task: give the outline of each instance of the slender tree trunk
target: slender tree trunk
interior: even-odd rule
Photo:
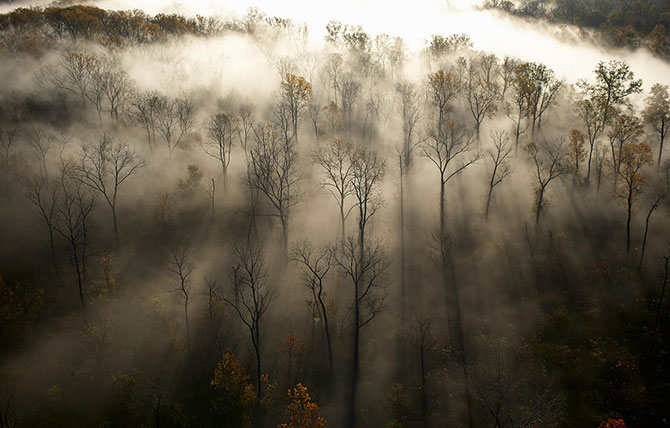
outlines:
[[[340,235],[341,247],[345,246],[344,245],[345,237],[345,224],[344,203],[344,197],[341,197],[340,204],[341,227],[341,231]]]
[[[662,125],[660,141],[659,152],[657,164],[657,172],[660,168],[660,167],[662,159],[662,154],[665,136],[664,125]]]
[[[51,257],[57,282],[60,284],[60,274],[57,261],[55,249],[55,244],[53,228],[51,225],[48,225],[50,242]]]
[[[115,242],[117,252],[118,251],[120,247],[120,243],[119,236],[117,218],[115,206],[116,205],[112,204],[110,206],[112,211],[113,219],[113,225],[115,237]]]
[[[354,337],[352,361],[350,385],[349,403],[347,426],[350,428],[355,428],[356,422],[356,408],[357,388],[359,373],[359,358],[360,322],[360,306],[358,300],[358,288],[356,285],[356,291],[354,307],[355,308],[354,325]]]
[[[428,428],[429,424],[428,416],[427,403],[426,380],[425,356],[424,341],[423,332],[421,332],[422,336],[420,346],[420,361],[421,383],[421,417],[423,424],[423,428]]]
[[[401,258],[400,269],[401,303],[401,326],[405,326],[406,304],[406,289],[405,266],[405,241],[404,218],[404,198],[403,165],[403,161],[401,156],[400,161],[400,226],[399,224],[400,232],[400,260]]]
[[[184,311],[185,318],[186,338],[187,349],[190,349],[190,329],[188,313],[188,305],[189,301],[188,296],[185,296]]]
[[[627,254],[630,254],[630,229],[632,213],[632,188],[629,188],[629,194],[627,200],[627,210],[626,233],[626,248]]]
[[[73,259],[75,267],[76,276],[77,276],[78,291],[81,305],[83,310],[85,308],[85,301],[83,289],[83,281],[80,263],[77,251],[77,246],[75,242],[72,242],[73,250]]]
[[[592,160],[592,156],[595,142],[591,142],[590,145],[589,155],[588,159],[587,170],[586,181],[586,185],[588,186],[590,182],[591,166]]]
[[[543,203],[545,188],[545,186],[541,186],[539,191],[537,203],[536,208],[536,220],[535,218],[536,227],[536,229],[539,224],[539,222],[544,203]]]
[[[257,378],[257,382],[258,398],[260,402],[262,398],[262,376],[260,348],[260,331],[259,324],[260,320],[256,320],[256,323],[254,327],[254,336],[255,334],[254,347],[257,365],[256,370]]]
[[[334,372],[333,360],[333,356],[330,332],[327,315],[326,306],[322,298],[322,288],[320,285],[318,296],[318,300],[321,307],[322,315],[324,322],[324,327],[326,338],[328,351],[329,363],[329,367],[330,375],[332,376]]]
[[[650,218],[653,212],[658,205],[662,199],[662,197],[658,197],[657,199],[650,209],[646,218],[644,235],[641,250],[640,260],[638,265],[638,269],[642,269],[643,259],[645,254],[648,232]]]
[[[441,175],[440,192],[440,239],[444,239],[445,233],[445,215],[446,217],[445,208],[446,210],[445,203],[445,187],[444,174]]]
[[[485,220],[488,221],[489,210],[494,186],[495,186],[495,178],[497,171],[498,164],[496,160],[496,163],[493,170],[490,182],[485,211]]]

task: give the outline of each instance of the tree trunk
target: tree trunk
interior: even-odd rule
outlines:
[[[120,245],[118,228],[117,217],[115,207],[114,203],[113,205],[112,203],[111,207],[113,218],[113,223],[115,238],[115,243],[117,252],[118,252]]]
[[[628,255],[630,252],[630,228],[632,212],[632,201],[633,191],[630,187],[629,194],[627,200],[627,211],[626,234],[626,249]]]
[[[358,288],[356,285],[356,290],[354,308],[355,308],[353,352],[352,361],[350,385],[349,403],[347,426],[350,428],[355,428],[356,422],[356,406],[357,386],[359,374],[359,357],[360,321],[360,308],[358,298]]]

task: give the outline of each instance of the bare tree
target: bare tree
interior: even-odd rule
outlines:
[[[56,275],[57,281],[60,282],[60,274],[56,257],[55,238],[55,223],[57,220],[57,208],[61,194],[61,188],[56,181],[51,181],[41,177],[37,177],[28,181],[25,194],[28,199],[37,207],[40,213],[42,221],[47,228],[49,235],[50,250],[53,267]]]
[[[246,245],[238,244],[233,247],[235,263],[232,269],[232,276],[230,288],[222,297],[229,306],[234,309],[242,323],[247,327],[255,353],[256,361],[256,368],[257,388],[259,401],[262,397],[261,334],[261,322],[273,298],[273,293],[267,282],[267,274],[261,247],[254,245]]]
[[[40,166],[40,175],[46,179],[48,176],[47,157],[56,139],[54,135],[46,131],[40,127],[36,127],[29,135],[29,143],[33,150]]]
[[[16,140],[19,133],[19,129],[18,125],[2,122],[0,125],[0,146],[4,153],[3,153],[5,160],[9,160],[11,152],[11,149]]]
[[[132,97],[130,102],[132,109],[130,113],[131,119],[142,126],[147,134],[147,139],[151,152],[156,144],[156,130],[162,103],[162,97],[159,93],[152,91],[150,92],[141,92],[137,93]]]
[[[117,201],[118,191],[121,184],[145,164],[144,160],[138,157],[126,142],[115,141],[109,136],[104,134],[97,144],[83,146],[79,165],[73,171],[73,177],[81,183],[102,194],[112,213],[116,247],[119,248],[119,235],[117,217]]]
[[[247,162],[249,153],[248,148],[248,143],[249,139],[252,134],[254,125],[254,121],[253,106],[249,104],[244,104],[239,107],[238,112],[238,121],[239,125],[237,128],[238,137],[240,144],[244,151]]]
[[[507,56],[503,60],[500,69],[500,75],[502,79],[503,83],[501,92],[500,97],[502,103],[505,104],[505,96],[507,91],[513,84],[514,70],[518,63],[518,60]]]
[[[109,59],[105,64],[106,68],[104,76],[105,82],[105,96],[107,100],[109,109],[110,117],[115,120],[119,121],[119,110],[123,110],[125,104],[131,89],[131,83],[125,71],[121,69],[117,69],[114,63]]]
[[[68,163],[62,163],[60,176],[61,196],[56,203],[56,220],[54,224],[54,230],[68,243],[68,249],[77,280],[78,292],[82,309],[85,308],[85,294],[84,289],[85,263],[87,256],[88,234],[88,218],[94,206],[95,200],[93,192],[78,181],[72,179],[70,171],[74,166]]]
[[[85,105],[88,95],[88,91],[94,77],[93,72],[99,63],[99,59],[94,55],[86,52],[70,51],[64,53],[57,67],[48,66],[41,71],[37,77],[41,83],[50,84],[61,90],[72,94],[80,98],[82,105]]]
[[[222,168],[224,190],[227,190],[227,169],[230,163],[230,158],[233,136],[237,129],[235,119],[231,116],[225,113],[219,113],[207,120],[205,124],[207,131],[207,139],[203,144],[203,149],[205,153],[219,161]]]
[[[343,117],[346,121],[345,124],[348,135],[351,138],[351,133],[353,117],[353,106],[357,99],[361,88],[361,84],[354,80],[352,76],[348,76],[341,82],[340,90]]]
[[[348,401],[348,412],[346,426],[353,428],[356,423],[356,414],[357,389],[360,372],[360,350],[361,330],[373,320],[382,310],[386,297],[385,273],[389,264],[379,243],[369,242],[365,246],[361,246],[354,237],[348,237],[343,247],[335,256],[335,262],[351,282],[353,295],[352,309],[354,314],[353,323],[353,346]]]
[[[157,119],[157,127],[167,146],[170,157],[179,145],[190,131],[194,123],[194,119],[193,106],[191,100],[187,97],[176,99],[169,99],[165,97],[160,97]]]
[[[535,208],[534,206],[536,226],[538,225],[542,211],[546,208],[547,202],[547,189],[550,183],[555,179],[565,174],[569,173],[571,169],[567,162],[562,141],[557,139],[553,144],[545,143],[538,145],[534,143],[530,143],[526,146],[526,150],[530,158],[534,162],[537,185],[535,192]]]
[[[319,137],[320,133],[319,126],[319,119],[322,108],[318,102],[313,102],[309,104],[307,109],[307,113],[312,123],[315,136],[317,144],[319,144]]]
[[[331,339],[331,335],[326,304],[324,300],[326,294],[325,289],[324,279],[331,269],[334,263],[335,249],[327,247],[315,254],[310,243],[305,241],[300,244],[293,247],[291,256],[291,260],[301,265],[303,269],[304,284],[310,291],[312,295],[312,304],[318,309],[318,313],[323,320],[324,331],[327,343],[329,371],[331,376],[334,372],[332,346]]]
[[[353,194],[354,190],[352,186],[353,172],[352,154],[354,150],[353,144],[337,139],[327,146],[316,151],[313,156],[315,161],[322,169],[324,178],[320,183],[323,188],[327,189],[336,200],[339,208],[341,225],[340,228],[341,244],[344,240],[346,231],[346,220],[354,206],[346,207],[346,199]]]
[[[511,169],[508,160],[512,152],[512,148],[510,145],[510,140],[508,134],[503,131],[492,132],[491,139],[493,144],[493,148],[488,149],[486,153],[493,163],[493,167],[490,180],[485,211],[485,217],[488,221],[489,210],[494,188],[502,182],[507,177],[511,174]]]
[[[464,127],[454,120],[446,120],[441,125],[429,128],[427,132],[428,136],[422,146],[423,155],[429,159],[438,169],[440,176],[440,236],[445,236],[446,200],[445,190],[447,182],[480,159],[480,153],[473,150],[474,137]]]
[[[411,154],[414,142],[415,129],[420,118],[419,109],[419,95],[414,84],[409,83],[400,83],[396,85],[396,91],[399,101],[398,109],[402,118],[403,140],[403,152],[405,155],[403,160],[406,168],[409,168],[411,161]]]
[[[645,229],[643,237],[643,240],[641,248],[639,264],[638,265],[638,269],[642,268],[645,252],[648,234],[649,226],[650,219],[653,212],[663,201],[665,199],[665,195],[658,195],[650,208],[646,217],[645,224]]]
[[[279,217],[282,227],[282,247],[286,256],[288,249],[288,234],[290,215],[291,210],[299,203],[301,196],[297,188],[302,177],[297,169],[297,154],[291,141],[287,145],[279,139],[279,130],[271,124],[267,123],[262,129],[254,129],[256,137],[255,145],[251,150],[250,156],[249,173],[247,179],[250,186],[263,194],[271,205],[274,212],[268,215]]]
[[[193,295],[191,281],[191,276],[195,268],[190,258],[188,247],[177,245],[170,248],[170,261],[167,268],[169,272],[175,275],[177,284],[176,288],[169,291],[178,293],[183,304],[186,335],[186,340],[187,348],[190,348],[190,329],[188,311],[189,304],[191,304]]]
[[[385,175],[385,162],[382,160],[372,151],[360,148],[351,152],[352,176],[351,182],[352,192],[355,199],[355,206],[358,211],[358,240],[361,256],[365,254],[364,246],[367,241],[365,233],[367,225],[369,221],[383,204],[383,199],[379,187]]]

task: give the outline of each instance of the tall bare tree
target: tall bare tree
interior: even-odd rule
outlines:
[[[71,179],[70,171],[74,166],[64,161],[60,169],[60,191],[61,197],[57,199],[56,210],[56,220],[54,224],[54,229],[67,243],[67,247],[76,276],[79,297],[82,310],[86,305],[84,286],[85,276],[85,262],[87,257],[88,233],[88,218],[94,207],[95,197],[92,191],[78,181]]]
[[[422,153],[427,158],[437,167],[440,177],[440,236],[445,236],[446,200],[446,183],[480,159],[480,153],[474,150],[474,136],[455,120],[446,120],[437,126],[428,128],[426,139],[422,146]]]
[[[353,204],[347,209],[347,198],[353,194],[354,190],[352,186],[353,172],[352,153],[354,152],[354,148],[352,144],[335,138],[327,147],[320,148],[313,155],[315,161],[321,167],[323,175],[323,179],[320,184],[324,188],[328,190],[337,201],[340,214],[340,229],[341,243],[345,242],[344,241],[346,230],[346,220],[354,206]]]
[[[551,144],[546,142],[538,144],[530,143],[526,146],[526,151],[533,162],[535,167],[535,174],[537,182],[537,186],[535,190],[535,205],[534,207],[536,226],[538,225],[541,215],[547,204],[547,189],[550,183],[561,176],[569,173],[571,169],[567,161],[562,140],[557,140]]]
[[[491,136],[493,147],[486,150],[486,153],[493,163],[485,210],[485,217],[488,221],[489,210],[494,188],[502,182],[507,177],[512,173],[511,168],[509,164],[508,159],[512,153],[512,149],[509,137],[507,133],[503,131],[495,131]]]
[[[237,132],[237,127],[235,122],[235,118],[225,113],[218,113],[206,121],[205,125],[207,130],[207,138],[203,145],[203,149],[205,153],[219,161],[222,168],[224,190],[227,189],[227,170],[230,163],[230,157],[234,132]]]
[[[382,160],[372,151],[360,148],[351,152],[352,175],[351,186],[355,202],[355,206],[358,212],[358,241],[361,254],[361,258],[365,253],[364,249],[366,241],[366,228],[368,223],[383,203],[383,199],[379,187],[385,175],[385,161]]]
[[[176,277],[176,287],[169,292],[178,293],[183,305],[187,348],[190,348],[191,341],[188,309],[192,301],[193,293],[192,289],[191,276],[195,268],[194,267],[190,257],[188,248],[181,245],[175,245],[170,250],[170,260],[167,267],[168,271]]]
[[[55,234],[55,224],[57,220],[57,209],[61,195],[61,188],[58,182],[54,180],[49,180],[42,177],[36,177],[28,180],[25,194],[28,199],[36,206],[39,211],[42,221],[47,228],[49,235],[49,239],[51,258],[56,278],[60,283],[60,274],[56,257]]]
[[[288,251],[288,238],[290,214],[292,209],[299,203],[301,195],[298,188],[299,183],[302,178],[297,168],[297,154],[294,148],[294,142],[290,141],[286,142],[281,141],[279,129],[269,123],[259,129],[254,129],[256,138],[255,143],[250,152],[249,173],[247,179],[250,186],[264,195],[272,207],[273,213],[268,215],[279,217],[282,227],[282,247],[286,256]]]
[[[415,133],[415,129],[420,118],[419,107],[420,98],[418,92],[413,84],[404,82],[396,85],[396,91],[398,98],[398,109],[402,119],[403,139],[403,153],[405,153],[403,161],[406,168],[409,168],[411,163],[411,154],[414,142]]]
[[[83,145],[79,165],[73,169],[73,178],[92,189],[102,194],[110,209],[112,215],[116,247],[119,248],[119,231],[117,217],[117,199],[120,186],[140,168],[145,165],[145,161],[137,156],[126,142],[117,141],[105,134],[100,139],[97,144]]]
[[[302,266],[303,270],[304,284],[310,291],[312,295],[312,303],[317,309],[317,311],[323,321],[323,326],[326,339],[328,354],[329,373],[333,376],[334,370],[332,345],[330,328],[328,318],[328,310],[324,299],[326,295],[324,279],[329,273],[335,262],[335,249],[327,247],[315,253],[310,243],[306,241],[294,247],[290,259]]]
[[[386,298],[385,272],[389,266],[382,248],[378,243],[370,242],[362,247],[356,238],[350,236],[345,240],[345,244],[335,257],[335,261],[347,278],[351,281],[353,298],[352,306],[353,314],[353,344],[348,401],[348,406],[346,426],[353,428],[356,424],[356,408],[358,385],[360,374],[360,348],[361,332],[363,328],[376,318],[382,309]]]
[[[235,259],[232,269],[232,276],[229,291],[223,294],[223,299],[236,313],[243,324],[247,327],[255,353],[256,361],[256,376],[259,401],[262,397],[261,322],[273,298],[273,292],[267,282],[267,274],[262,249],[254,244],[250,245],[238,244],[232,247]]]

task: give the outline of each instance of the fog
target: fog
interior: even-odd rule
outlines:
[[[268,2],[143,2],[142,9],[150,17],[160,13],[214,17],[229,25],[211,33],[170,30],[138,41],[85,28],[74,36],[44,23],[32,34],[15,22],[3,27],[0,93],[0,282],[2,337],[9,345],[0,354],[0,428],[77,426],[200,427],[270,427],[305,416],[295,392],[304,385],[325,422],[313,413],[301,427],[540,427],[597,426],[622,417],[630,428],[653,426],[662,420],[668,325],[663,294],[668,277],[670,165],[648,106],[653,84],[670,85],[670,62],[646,50],[607,49],[590,30],[516,18],[481,7],[476,0],[419,1],[394,5],[382,1]],[[575,85],[582,79],[595,84],[597,64],[622,71],[629,92],[602,108],[603,93]],[[471,43],[430,50],[433,35],[467,34]],[[107,11],[138,8],[136,1],[87,1]],[[326,42],[326,25],[335,20],[347,25],[335,41]],[[336,164],[347,171],[345,194],[338,194]],[[404,42],[396,63],[391,60],[394,36]],[[289,18],[294,25],[276,24],[264,17]],[[0,4],[2,14],[27,3]],[[248,23],[250,6],[265,14]],[[375,44],[381,34],[392,36],[384,46]],[[505,56],[514,61],[505,74]]]

